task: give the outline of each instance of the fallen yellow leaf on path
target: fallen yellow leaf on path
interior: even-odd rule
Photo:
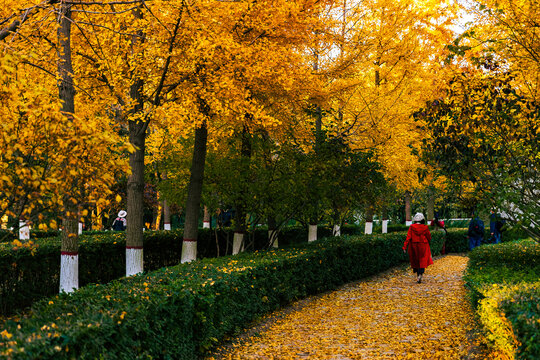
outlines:
[[[296,311],[290,311],[258,334],[236,345],[219,349],[207,359],[455,359],[474,358],[474,354],[470,354],[470,335],[474,327],[473,312],[466,298],[466,291],[463,285],[462,274],[469,258],[457,255],[449,255],[437,259],[434,265],[428,268],[421,284],[416,283],[416,278],[410,269],[397,268],[367,279],[346,285],[335,291],[315,298]]]

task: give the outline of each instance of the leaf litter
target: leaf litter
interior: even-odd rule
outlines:
[[[427,269],[421,284],[416,283],[416,277],[409,267],[402,266],[342,287],[335,291],[301,300],[286,308],[268,315],[236,338],[229,341],[207,356],[206,360],[241,359],[330,359],[334,360],[361,359],[484,359],[471,305],[467,299],[462,276],[469,259],[464,255],[446,255],[435,259],[435,263]]]

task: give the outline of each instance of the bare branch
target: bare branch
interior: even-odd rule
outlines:
[[[138,8],[138,4],[137,6],[128,8],[128,9],[123,10],[119,11],[89,11],[85,9],[80,10],[74,9],[73,8],[72,12],[79,12],[91,14],[108,15],[116,15],[132,11],[137,8]]]
[[[116,5],[122,5],[139,4],[143,4],[144,0],[119,1],[102,2],[94,1],[88,1],[80,0],[78,1],[63,1],[64,4],[73,5],[99,5],[103,6]]]

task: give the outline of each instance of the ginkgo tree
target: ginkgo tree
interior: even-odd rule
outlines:
[[[213,4],[209,9],[211,16],[198,11],[201,15],[200,24],[205,24],[208,18],[218,18],[222,20],[210,22],[206,36],[211,37],[211,50],[200,54],[202,41],[196,45],[194,61],[196,72],[191,79],[194,86],[180,95],[184,99],[183,103],[194,103],[201,119],[195,122],[200,125],[196,131],[191,176],[186,207],[186,221],[182,261],[191,261],[195,258],[197,223],[206,149],[207,134],[212,133],[218,137],[208,138],[210,142],[234,135],[243,144],[240,148],[246,162],[250,162],[250,138],[254,132],[265,131],[276,137],[283,121],[290,118],[282,114],[291,112],[285,105],[305,101],[307,90],[303,92],[298,89],[310,89],[311,72],[305,61],[303,50],[308,45],[311,28],[324,26],[320,18],[314,15],[318,10],[332,3],[307,1],[298,2],[276,1],[259,2],[238,2],[220,5]],[[236,249],[241,249],[243,221],[237,221]],[[243,201],[239,198],[236,205],[240,210]],[[239,220],[243,211],[237,211]],[[190,115],[196,119],[197,111]]]
[[[428,163],[436,164],[442,174],[455,183],[471,190],[477,204],[483,204],[503,212],[507,219],[520,223],[534,238],[538,239],[537,225],[539,220],[537,215],[539,187],[538,181],[539,151],[539,107],[535,102],[522,96],[511,84],[511,80],[499,74],[491,74],[481,71],[476,73],[458,74],[449,86],[447,96],[428,104],[417,116],[429,125],[430,131],[423,144],[425,152],[424,157]]]
[[[450,27],[456,19],[457,5],[450,1],[439,2],[427,1],[391,1],[382,0],[362,2],[348,1],[340,14],[341,24],[341,39],[339,49],[334,53],[335,61],[331,62],[325,73],[328,80],[327,90],[331,96],[327,106],[332,117],[325,125],[329,132],[340,134],[348,139],[353,149],[372,149],[382,164],[387,179],[404,192],[413,190],[418,184],[417,170],[420,165],[409,147],[419,141],[423,135],[419,130],[411,115],[426,100],[438,93],[440,79],[446,76],[442,66],[447,53],[446,45],[454,37]],[[372,219],[369,213],[368,222]],[[366,207],[371,209],[373,204]]]
[[[503,212],[506,218],[521,225],[533,238],[538,239],[538,200],[540,192],[538,180],[539,100],[538,93],[540,64],[537,20],[540,15],[540,7],[535,2],[525,1],[476,1],[475,24],[450,45],[449,68],[453,70],[442,95],[427,103],[423,110],[417,113],[418,118],[427,121],[430,138],[424,139],[425,159],[433,164],[457,186],[470,194],[471,207],[481,205]]]
[[[5,93],[2,109],[6,121],[3,125],[3,146],[7,147],[2,165],[6,171],[3,180],[4,192],[3,209],[13,216],[31,217],[43,229],[57,226],[55,219],[47,224],[42,214],[43,210],[59,210],[62,214],[62,267],[60,283],[60,291],[70,291],[78,286],[77,272],[78,254],[77,234],[80,218],[89,214],[81,204],[105,204],[105,197],[114,180],[113,171],[126,170],[121,161],[117,161],[114,153],[124,151],[119,140],[108,126],[108,119],[101,109],[87,107],[79,113],[75,112],[75,84],[71,59],[70,13],[64,3],[56,9],[47,2],[24,10],[24,15],[39,7],[45,16],[30,18],[14,29],[10,28],[3,40],[2,47]],[[13,2],[2,14],[7,21],[18,16],[18,6]],[[81,90],[80,98],[89,95]],[[103,152],[108,148],[112,153]]]

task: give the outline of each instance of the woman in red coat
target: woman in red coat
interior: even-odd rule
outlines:
[[[407,246],[411,267],[413,268],[413,272],[417,273],[417,282],[421,284],[422,276],[426,268],[433,263],[429,242],[431,239],[431,235],[428,227],[425,223],[425,219],[422,213],[417,213],[413,218],[413,223],[409,228],[405,242],[402,250],[407,253]]]

